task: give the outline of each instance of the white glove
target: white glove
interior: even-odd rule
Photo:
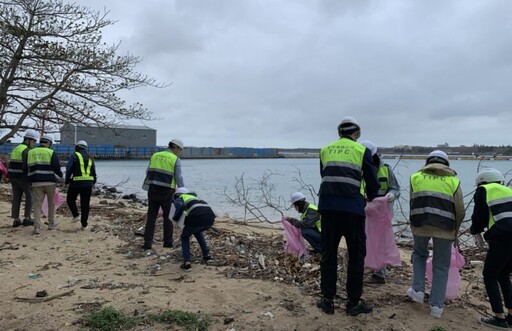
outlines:
[[[391,202],[395,200],[395,196],[394,194],[390,192],[391,193],[388,193],[384,196],[387,198],[388,202]]]

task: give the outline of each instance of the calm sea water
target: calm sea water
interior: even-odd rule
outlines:
[[[183,174],[186,188],[196,192],[214,208],[218,215],[227,215],[238,218],[244,218],[244,208],[230,204],[226,196],[236,198],[235,185],[237,179],[244,178],[245,188],[249,190],[250,199],[261,206],[259,184],[266,183],[265,192],[272,192],[272,199],[276,201],[281,200],[281,210],[287,214],[296,215],[296,211],[287,209],[290,194],[301,189],[311,201],[317,201],[317,197],[312,196],[308,191],[303,189],[303,184],[312,185],[317,191],[320,183],[319,164],[319,159],[239,159],[227,160],[209,159],[207,160],[182,160]],[[148,196],[141,188],[149,160],[127,160],[111,161],[97,160],[98,182],[111,186],[116,185],[125,194],[135,193],[140,199],[144,199]],[[478,167],[494,167],[505,173],[512,169],[512,161],[485,161],[481,162],[470,160],[452,160],[451,167],[457,171],[459,176],[466,203],[470,201],[475,188],[474,181]],[[424,165],[424,161],[418,160],[392,160],[388,159],[384,161],[394,168],[394,172],[402,187],[402,197],[401,204],[406,210],[408,196],[409,176]],[[279,215],[270,209],[262,209],[266,217],[273,220],[279,220]],[[401,220],[405,217],[398,211],[394,217]],[[466,220],[470,215],[471,207],[467,212]],[[265,175],[269,176],[267,181],[262,181]],[[506,179],[511,180],[512,173]]]

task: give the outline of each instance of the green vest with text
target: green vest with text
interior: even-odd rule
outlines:
[[[311,209],[318,212],[318,208],[317,206],[310,203],[308,206],[301,215],[300,220],[303,221],[309,209]],[[321,232],[321,223],[320,219],[314,223],[319,232]]]
[[[24,144],[19,144],[21,145],[16,146],[11,153],[8,168],[8,173],[10,178],[20,178],[23,172],[23,166],[22,161],[23,151],[28,148],[28,146]]]
[[[450,231],[455,230],[456,223],[455,206],[454,196],[460,184],[459,179],[455,176],[440,176],[420,171],[412,174],[410,180],[412,191],[410,206],[410,221],[412,226],[419,227],[425,225],[429,225]]]
[[[364,195],[363,189],[361,184],[362,180],[362,166],[366,147],[348,138],[342,138],[322,148],[320,155],[323,168],[322,171],[322,178],[319,193],[319,195],[336,195],[346,197],[353,197],[359,194]]]

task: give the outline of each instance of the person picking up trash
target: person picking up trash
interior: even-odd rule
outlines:
[[[300,229],[302,237],[312,246],[311,254],[319,254],[321,251],[321,224],[317,206],[308,202],[304,194],[300,192],[292,193],[290,200],[295,210],[301,214],[300,219],[285,217],[284,219],[295,227]]]
[[[200,246],[204,263],[211,260],[207,243],[203,233],[213,226],[216,215],[211,208],[205,201],[198,198],[196,193],[190,192],[186,187],[178,187],[174,195],[174,200],[175,212],[171,219],[179,223],[182,216],[184,219],[184,227],[180,236],[182,249],[183,261],[181,268],[185,270],[191,269],[190,237],[194,235]]]

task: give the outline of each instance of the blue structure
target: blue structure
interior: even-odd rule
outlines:
[[[186,147],[181,153],[180,158],[187,159],[231,158],[273,158],[280,157],[277,149],[271,148],[259,148],[227,147],[217,148],[211,147]],[[89,144],[89,153],[96,159],[149,159],[153,153],[165,149],[165,147],[155,146],[148,146],[144,147],[136,146],[123,146],[108,144]],[[66,158],[74,152],[75,144],[54,144],[51,148],[62,158]],[[0,146],[0,154],[10,155],[12,150],[19,144],[7,143]]]

